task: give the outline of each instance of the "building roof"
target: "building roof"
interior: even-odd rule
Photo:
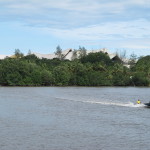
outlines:
[[[117,55],[115,54],[113,54],[109,53],[107,49],[105,48],[101,49],[95,50],[87,50],[86,52],[87,54],[92,53],[100,52],[107,53],[109,55],[110,59],[111,59]],[[36,55],[37,57],[41,59],[44,58],[51,59],[56,58],[58,57],[54,54],[42,54],[34,52],[32,54]],[[61,52],[63,53],[61,54],[66,55],[65,58],[66,59],[71,60],[73,55],[73,51],[71,48],[72,51],[70,53],[69,50],[71,49],[67,49]],[[78,55],[79,55],[78,51],[77,54]]]

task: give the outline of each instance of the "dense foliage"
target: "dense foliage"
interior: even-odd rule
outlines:
[[[111,60],[107,54],[101,52],[93,53],[88,54],[88,55],[84,52],[79,59],[74,59],[71,61],[57,58],[53,59],[40,59],[35,56],[31,54],[24,56],[19,52],[21,51],[16,50],[16,58],[5,58],[4,60],[0,60],[0,85],[5,86],[150,86],[150,55],[139,59],[138,62],[133,65],[130,69],[126,67],[120,61]],[[59,46],[57,51],[60,52]]]

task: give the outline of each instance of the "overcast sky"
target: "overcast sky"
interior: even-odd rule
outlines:
[[[110,52],[122,51],[126,50],[128,55],[134,52],[135,54],[140,55],[150,55],[150,0],[82,0],[0,0],[0,54],[4,54],[8,55],[14,53],[15,49],[20,49],[25,55],[29,49],[33,52],[45,53],[46,54],[52,53],[56,50],[56,46],[59,45],[64,50],[68,48],[78,49],[80,45],[83,46],[87,49],[91,50],[92,49],[108,48]]]

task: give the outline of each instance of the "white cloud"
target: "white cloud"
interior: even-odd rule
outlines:
[[[150,45],[144,45],[140,42],[141,43],[136,43],[128,44],[130,43],[124,44],[123,44],[120,46],[128,49],[150,49]]]
[[[54,27],[54,25],[50,23],[52,22],[56,22],[58,24],[56,26],[60,28],[66,26],[66,28],[71,27],[84,26],[88,24],[91,25],[98,24],[102,22],[113,21],[120,19],[130,19],[134,17],[135,19],[139,19],[139,15],[131,16],[129,13],[129,9],[127,13],[126,11],[131,5],[133,10],[137,8],[133,6],[139,5],[143,8],[150,6],[150,1],[148,0],[130,0],[122,1],[110,0],[106,1],[102,0],[68,0],[42,0],[44,1],[38,0],[11,0],[3,1],[5,0],[0,0],[0,20],[3,21],[3,20],[7,21],[12,20],[16,21],[21,20],[23,23],[31,25],[41,26],[45,26]],[[143,17],[144,19],[144,14]]]
[[[60,39],[63,41],[70,40],[70,41],[74,41],[74,43],[79,43],[79,45],[91,46],[102,45],[102,47],[112,48],[116,48],[135,49],[146,49],[150,48],[150,22],[146,20],[135,20],[137,21],[132,20],[134,21],[124,22],[118,22],[112,23],[112,22],[100,24],[98,25],[89,26],[81,28],[69,29],[58,29],[42,28],[38,28],[40,31],[45,33],[51,35],[51,34]]]
[[[128,0],[128,3],[132,3],[138,5],[142,5],[149,6],[150,8],[150,0]]]
[[[122,22],[118,22],[112,23],[112,22],[100,24],[99,25],[89,26],[81,28],[69,29],[52,29],[46,28],[41,30],[43,30],[49,31],[49,33],[54,35],[60,38],[65,39],[69,38],[69,39],[88,40],[92,40],[90,41],[97,40],[102,40],[123,39],[131,39],[146,38],[150,38],[150,22],[145,20],[136,20],[138,21]]]
[[[53,36],[63,41],[73,41],[90,44],[89,43],[97,44],[101,41],[109,45],[110,40],[112,45],[117,46],[124,47],[142,48],[145,47],[145,48],[150,46],[147,39],[150,39],[150,4],[150,0],[124,0],[126,1],[117,0],[55,0],[0,0],[0,22],[17,22],[19,27],[20,25],[24,31],[29,30],[48,36]],[[113,41],[118,44],[114,45]],[[140,39],[138,43],[136,39]],[[143,42],[146,41],[146,43]]]

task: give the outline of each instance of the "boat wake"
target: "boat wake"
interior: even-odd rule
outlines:
[[[129,107],[136,107],[134,108],[139,107],[145,107],[145,105],[143,104],[136,104],[132,102],[125,103],[115,102],[111,102],[105,101],[107,102],[101,101],[94,101],[90,100],[92,101],[78,100],[68,99],[58,98],[58,99],[71,101],[83,103],[99,104],[104,105],[112,105],[116,106]]]
[[[109,105],[121,106],[126,107],[143,107],[146,105],[142,104],[135,104],[131,102],[127,103],[111,102],[102,102],[88,101],[84,101],[88,103],[93,103],[94,104],[95,103],[96,104]]]

